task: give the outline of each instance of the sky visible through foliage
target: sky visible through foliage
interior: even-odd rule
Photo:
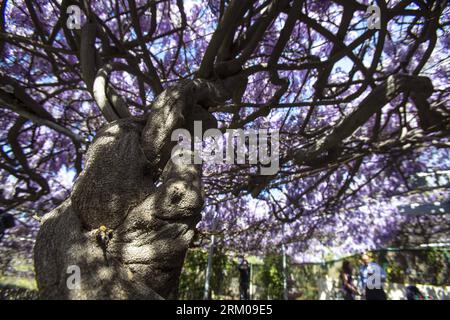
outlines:
[[[198,245],[207,245],[210,234],[215,232],[227,248],[239,253],[260,253],[270,249],[278,250],[285,241],[289,253],[299,261],[313,261],[388,246],[409,218],[397,209],[406,204],[448,201],[450,180],[417,184],[417,174],[439,172],[445,177],[450,169],[449,115],[450,111],[450,8],[448,1],[363,0],[244,1],[248,7],[233,27],[225,24],[226,10],[237,3],[230,0],[96,1],[10,0],[1,2],[0,39],[0,213],[11,213],[24,223],[19,225],[32,233],[39,227],[33,216],[41,216],[59,205],[69,194],[74,181],[83,168],[83,156],[98,130],[107,122],[89,88],[81,51],[83,31],[67,29],[65,8],[74,4],[82,8],[81,22],[95,21],[99,30],[93,49],[97,62],[108,71],[108,88],[121,98],[132,116],[142,116],[151,112],[151,101],[163,90],[183,79],[220,77],[227,78],[238,72],[247,75],[248,82],[244,92],[238,97],[211,109],[221,128],[267,129],[280,130],[280,171],[272,177],[259,176],[256,165],[204,165],[204,185],[207,197],[197,240]],[[313,155],[313,150],[347,118],[359,109],[367,97],[392,76],[403,74],[431,78],[433,91],[426,103],[429,116],[423,116],[410,91],[401,92],[369,117],[367,121],[332,146]],[[221,24],[235,32],[223,42],[231,44],[208,64],[213,40]],[[367,5],[381,6],[381,30],[368,29]],[[448,221],[447,215],[433,217],[438,225]],[[256,27],[266,24],[263,32],[255,39]],[[2,241],[15,241],[13,230]],[[214,63],[214,77],[208,69]]]

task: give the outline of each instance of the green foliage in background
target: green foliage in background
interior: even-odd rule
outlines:
[[[431,248],[433,249],[415,250],[406,250],[391,252],[387,254],[386,270],[388,275],[388,281],[395,283],[410,283],[429,284],[439,286],[449,285],[449,273],[450,271],[448,258],[448,253],[445,249]]]
[[[434,249],[425,251],[425,259],[427,267],[425,271],[423,276],[427,275],[432,276],[428,278],[429,282],[434,285],[449,285],[450,283],[449,275],[450,271],[449,268],[448,253],[442,250],[434,248]]]
[[[388,282],[398,283],[448,285],[448,276],[449,270],[445,250],[434,249],[422,250],[382,250],[369,253],[372,259],[379,264],[386,270],[388,277]],[[288,257],[288,276],[289,299],[304,299],[311,300],[319,298],[318,279],[324,279],[328,275],[336,284],[337,289],[341,286],[339,274],[343,259],[316,264],[309,264],[297,265],[291,264]],[[267,253],[261,260],[252,262],[250,257],[246,257],[252,265],[252,282],[258,289],[254,297],[258,299],[283,299],[283,279],[282,254],[273,251]],[[222,247],[218,246],[214,249],[213,264],[213,270],[211,280],[211,298],[216,299],[227,299],[231,298],[238,299],[238,284],[239,274],[237,270],[237,263],[227,255]],[[200,249],[191,249],[188,253],[181,277],[180,290],[180,299],[202,299],[205,280],[205,272],[207,264],[208,252]],[[344,258],[352,263],[355,285],[358,277],[358,271],[361,263],[359,254]]]
[[[275,252],[268,252],[265,257],[261,271],[256,278],[260,281],[263,287],[263,297],[270,299],[283,299],[283,259],[282,254]]]
[[[190,249],[187,254],[180,279],[179,292],[179,299],[193,299],[198,300],[203,299],[205,281],[205,277],[208,259],[208,251],[201,249]],[[237,270],[237,263],[228,257],[222,247],[216,246],[214,250],[211,280],[211,291],[213,299],[223,296],[231,296],[232,277],[238,277]]]
[[[224,296],[231,296],[231,283],[233,277],[238,277],[237,264],[236,262],[228,257],[222,247],[217,247],[214,252],[213,265],[213,272],[211,280],[211,285],[213,297]]]
[[[30,257],[18,254],[15,250],[0,247],[0,300],[22,300],[37,299],[37,289],[34,272],[33,262]]]
[[[317,265],[309,264],[304,264],[306,265],[292,267],[291,269],[293,281],[295,286],[293,299],[310,300],[315,300],[319,298],[319,291],[317,285],[317,277],[322,275],[325,276],[326,272],[322,268],[318,269]]]
[[[205,273],[207,261],[208,254],[205,250],[197,249],[190,249],[187,254],[183,267],[180,279],[179,290],[179,299],[194,299],[198,300],[203,298],[203,294],[205,278]]]

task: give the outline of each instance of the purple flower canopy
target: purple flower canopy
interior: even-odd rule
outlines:
[[[450,8],[397,0],[383,2],[381,30],[369,30],[366,10],[370,1],[234,1],[204,0],[182,1],[93,1],[90,8],[81,7],[81,24],[96,20],[99,34],[93,45],[100,65],[108,71],[107,87],[121,97],[130,113],[136,116],[151,113],[151,102],[164,89],[185,78],[226,79],[238,73],[246,75],[247,85],[238,97],[211,109],[221,129],[234,128],[253,129],[268,128],[280,131],[280,171],[274,176],[259,176],[259,165],[204,165],[204,183],[207,199],[198,231],[206,237],[214,228],[228,249],[238,252],[262,252],[287,242],[289,253],[299,261],[311,261],[384,247],[401,231],[407,217],[398,211],[399,206],[409,203],[427,203],[449,199],[448,184],[423,188],[413,183],[419,174],[450,170],[448,123],[450,88]],[[90,90],[79,49],[84,31],[67,29],[66,1],[12,0],[3,2],[0,26],[0,186],[0,212],[11,212],[24,221],[35,214],[42,215],[59,205],[69,194],[75,178],[83,168],[83,156],[98,130],[107,122]],[[421,92],[403,88],[390,96],[389,78],[404,75],[430,78],[433,89],[430,96],[422,99]],[[234,33],[222,39],[218,25],[228,23],[227,18],[235,22],[228,25]],[[382,90],[388,98],[375,110],[370,109]],[[232,20],[226,12],[240,12],[240,19]],[[361,115],[368,119],[354,126]]]

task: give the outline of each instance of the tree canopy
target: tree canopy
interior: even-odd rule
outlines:
[[[198,242],[213,232],[221,234],[229,247],[238,251],[255,251],[287,242],[292,253],[302,252],[314,245],[329,246],[339,244],[347,251],[379,246],[402,225],[403,219],[396,208],[399,203],[445,201],[449,195],[447,183],[419,188],[413,181],[418,173],[450,170],[449,134],[450,86],[450,8],[447,0],[379,0],[372,2],[365,0],[116,0],[82,1],[60,0],[2,0],[0,10],[0,212],[26,216],[41,215],[57,206],[68,196],[75,178],[84,168],[83,156],[98,131],[105,123],[132,116],[139,117],[152,113],[151,102],[165,89],[185,79],[193,79],[230,84],[232,98],[209,107],[221,130],[237,128],[251,129],[268,128],[280,131],[280,171],[273,176],[260,176],[258,165],[204,165],[204,183],[207,197]],[[369,5],[376,5],[380,10],[380,29],[369,27]],[[69,24],[76,11],[73,6],[80,9],[80,29]]]

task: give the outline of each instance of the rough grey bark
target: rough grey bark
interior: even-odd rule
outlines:
[[[142,120],[131,118],[115,121],[103,127],[89,149],[84,170],[77,180],[70,197],[60,206],[45,216],[35,245],[35,266],[41,299],[175,299],[177,295],[179,277],[187,249],[193,238],[203,204],[203,194],[201,184],[201,167],[197,165],[176,164],[170,157],[172,147],[171,134],[177,128],[191,128],[194,120],[203,119],[203,131],[218,124],[213,117],[200,103],[216,101],[221,96],[216,89],[221,87],[200,81],[186,81],[174,87],[166,90],[155,99],[148,119]],[[67,270],[70,265],[77,265],[81,271],[81,289],[69,290],[66,284],[68,276]],[[112,237],[107,243],[98,240],[103,231]]]

